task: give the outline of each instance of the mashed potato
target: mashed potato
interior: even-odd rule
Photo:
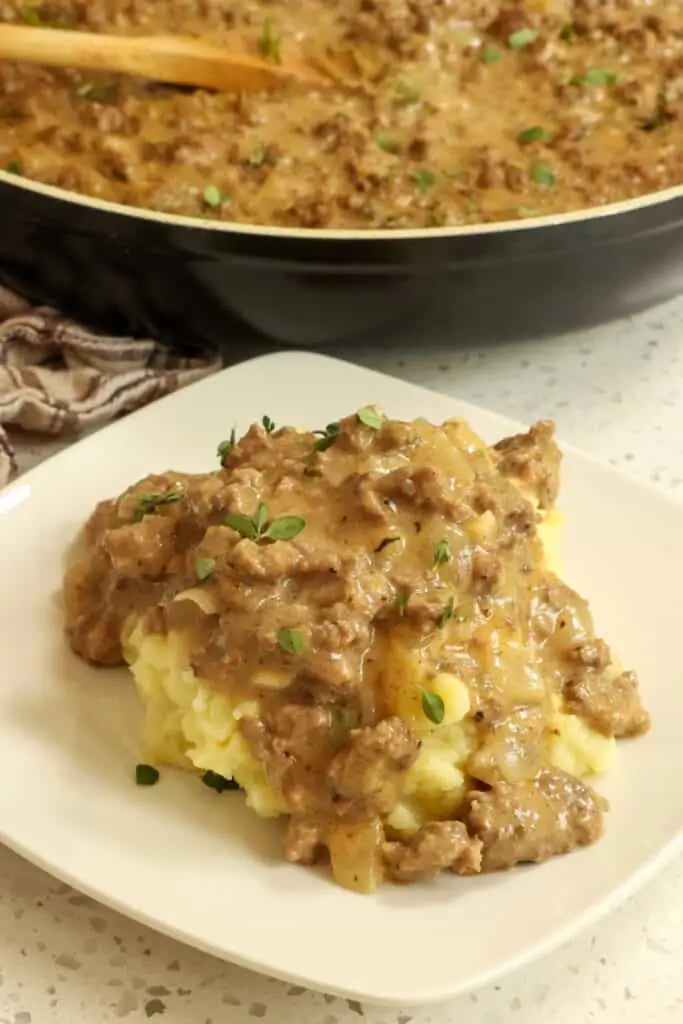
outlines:
[[[136,625],[129,634],[124,649],[146,711],[143,740],[145,747],[144,756],[153,763],[174,765],[185,770],[203,772],[210,770],[237,782],[244,791],[247,805],[262,817],[274,817],[287,812],[283,797],[267,781],[263,765],[254,758],[238,726],[241,718],[259,713],[257,702],[234,704],[228,697],[197,677],[190,666],[183,637],[173,633],[163,636],[145,633]]]

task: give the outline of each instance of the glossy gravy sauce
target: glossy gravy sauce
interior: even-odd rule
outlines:
[[[315,91],[293,88],[262,95],[233,95],[176,89],[131,78],[4,64],[0,69],[0,168],[63,188],[128,205],[205,218],[294,227],[371,229],[460,225],[561,213],[634,197],[683,183],[683,12],[679,0],[346,0],[91,0],[0,0],[0,20],[95,32],[190,34],[276,60],[295,57],[336,63],[362,82],[362,88]]]

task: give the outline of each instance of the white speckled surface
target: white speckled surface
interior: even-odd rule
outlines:
[[[0,846],[0,1024],[134,1024],[157,1016],[166,1024],[251,1024],[259,1018],[279,1024],[354,1024],[363,1016],[371,1024],[554,1024],[663,1024],[683,1019],[683,859],[601,925],[527,971],[441,1008],[391,1013],[293,989],[221,963],[135,925],[55,882]],[[547,415],[555,417],[563,438],[664,488],[683,490],[683,299],[617,325],[541,341],[479,346],[475,342],[454,347],[450,325],[414,332],[389,348],[378,343],[335,347],[334,354],[492,408],[524,421]],[[60,445],[27,439],[19,443],[23,470],[54,452]]]

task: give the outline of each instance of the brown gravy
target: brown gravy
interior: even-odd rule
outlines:
[[[269,57],[343,58],[366,83],[362,90],[286,91],[250,96],[180,90],[133,79],[5,64],[0,67],[0,168],[92,197],[175,214],[264,225],[362,229],[454,226],[562,213],[639,196],[683,183],[683,10],[678,0],[385,0],[103,0],[0,0],[0,20],[115,33],[181,33],[205,37]]]

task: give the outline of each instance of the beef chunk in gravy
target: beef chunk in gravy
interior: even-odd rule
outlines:
[[[596,636],[587,602],[548,570],[538,525],[557,496],[560,455],[549,422],[490,448],[461,421],[401,423],[368,408],[314,433],[259,424],[221,446],[221,465],[214,472],[153,474],[96,508],[72,553],[63,588],[67,635],[73,650],[94,663],[120,664],[133,627],[155,642],[169,632],[187,654],[187,663],[204,695],[225,697],[236,713],[233,725],[253,774],[265,779],[290,817],[285,844],[286,859],[309,864],[328,854],[337,879],[363,892],[375,887],[380,874],[404,883],[442,871],[465,875],[543,859],[591,842],[601,834],[603,803],[584,783],[551,764],[556,715],[570,713],[607,737],[634,735],[649,726],[632,673],[615,668],[609,646]]]
[[[352,732],[348,743],[334,758],[328,767],[328,778],[333,797],[346,803],[360,802],[366,815],[373,811],[387,813],[395,806],[401,778],[416,760],[419,752],[419,744],[406,725],[399,717],[393,716],[374,725]]]
[[[519,863],[539,862],[593,842],[602,835],[605,801],[578,779],[564,772],[548,770],[542,772],[534,779],[515,784],[501,782],[488,791],[474,791],[468,795],[465,820],[470,833],[483,844],[482,867],[487,871],[509,868]]]
[[[601,733],[619,738],[636,736],[648,731],[650,724],[650,717],[642,704],[636,676],[633,672],[617,672],[606,670],[601,673],[585,669],[572,675],[563,692],[567,706]]]
[[[460,875],[475,874],[481,870],[481,840],[471,838],[464,824],[457,821],[434,821],[423,827],[405,843],[391,842],[386,844],[383,852],[385,865],[390,879],[401,882],[409,882],[422,875],[447,870]]]
[[[527,433],[514,436],[498,442],[494,447],[499,459],[499,467],[502,474],[512,479],[535,499],[542,510],[552,507],[558,495],[561,454],[554,441],[554,425],[547,421],[543,421],[534,425]]]

